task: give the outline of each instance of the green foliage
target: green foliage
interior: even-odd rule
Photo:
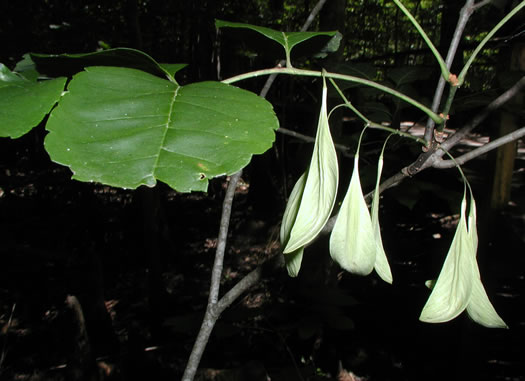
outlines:
[[[237,172],[249,163],[253,154],[263,153],[272,145],[278,122],[270,103],[252,93],[229,85],[233,82],[268,74],[284,74],[323,77],[322,101],[312,158],[308,168],[295,185],[284,214],[280,237],[289,275],[297,277],[306,246],[316,238],[328,221],[335,203],[339,177],[337,158],[328,122],[326,77],[351,83],[346,90],[356,85],[370,87],[377,99],[385,94],[395,98],[395,114],[402,108],[398,103],[402,100],[424,112],[442,128],[444,119],[423,104],[406,95],[411,92],[418,95],[412,85],[428,73],[401,66],[389,71],[382,77],[394,83],[394,88],[376,82],[380,76],[374,67],[345,65],[341,68],[344,74],[293,68],[290,51],[297,45],[317,37],[332,37],[321,55],[337,50],[342,37],[335,32],[283,32],[255,25],[217,20],[216,27],[248,29],[280,44],[285,50],[286,68],[275,68],[239,75],[223,82],[200,82],[179,86],[174,76],[185,64],[159,64],[147,54],[133,49],[110,49],[83,54],[43,55],[34,54],[17,65],[18,75],[0,65],[0,97],[3,111],[0,115],[0,136],[18,137],[27,132],[49,114],[45,147],[52,160],[71,168],[76,180],[97,182],[124,188],[135,188],[141,185],[154,186],[159,179],[180,192],[206,191],[209,178]],[[483,287],[476,261],[477,240],[475,204],[472,195],[467,223],[465,195],[462,202],[460,221],[442,270],[428,301],[421,314],[421,320],[429,322],[448,322],[465,310],[477,322],[488,327],[507,327],[490,303]],[[380,154],[371,215],[363,195],[358,165],[359,146],[348,190],[343,201],[330,238],[330,255],[342,268],[353,273],[367,275],[375,268],[381,278],[391,284],[393,277],[383,248],[379,221],[379,188],[384,154]],[[416,19],[399,0],[393,1],[413,24],[438,61],[443,76],[451,82],[449,97],[444,107],[444,115],[448,114],[458,84],[449,74],[444,62],[430,38]],[[385,129],[403,136],[409,135],[383,126],[371,119],[387,120],[389,111],[382,103],[373,104],[377,113],[367,110],[366,116],[349,102],[333,80],[336,90],[346,106],[368,126]],[[477,47],[458,77],[461,85],[474,58],[492,35],[511,17],[525,6],[525,0],[500,22]],[[65,77],[38,82],[41,73],[51,76],[73,76],[64,93]],[[349,330],[352,321],[342,321],[334,322]]]
[[[323,36],[339,37],[335,40],[332,40],[329,45],[323,53],[334,51],[338,49],[340,38],[336,31],[326,32],[283,32],[264,27],[256,26],[249,24],[223,21],[221,20],[216,20],[216,27],[219,28],[229,27],[234,28],[241,28],[253,30],[278,43],[284,48],[285,52],[287,67],[291,67],[291,62],[290,58],[291,50],[297,45],[312,38],[325,35]]]
[[[141,185],[153,186],[158,178],[180,192],[207,190],[208,179],[220,175],[233,173],[247,165],[253,153],[261,153],[270,147],[274,139],[273,130],[279,127],[271,106],[264,100],[244,90],[216,82],[197,83],[182,87],[172,82],[135,69],[106,67],[91,67],[73,77],[64,96],[56,110],[51,114],[47,129],[49,133],[45,141],[45,147],[54,161],[70,167],[74,174],[73,178],[83,181],[94,181],[125,188],[135,188]]]
[[[62,77],[51,80],[39,82],[34,81],[12,72],[4,65],[0,63],[0,137],[5,137],[18,138],[26,133],[43,120],[60,97],[67,79]]]

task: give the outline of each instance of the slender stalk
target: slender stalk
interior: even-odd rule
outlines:
[[[336,73],[326,72],[324,77],[357,83],[377,89],[401,99],[419,109],[428,115],[434,122],[440,124],[445,120],[424,105],[400,92],[388,87],[369,80],[353,76]],[[243,80],[271,74],[283,74],[304,76],[317,77],[322,77],[322,72],[318,71],[294,68],[290,68],[274,67],[276,68],[264,69],[238,75],[224,80],[221,82],[228,84],[234,83]]]
[[[387,127],[377,123],[371,121],[358,110],[351,103],[337,85],[335,81],[330,77],[330,81],[345,103],[344,105],[351,109],[359,118],[363,120],[368,127],[379,129],[390,132],[390,133],[409,138],[418,142],[427,147],[427,142],[420,138],[414,136],[408,133],[395,129]]]
[[[441,73],[443,78],[448,82],[450,74],[449,68],[446,64],[441,55],[432,42],[421,26],[414,17],[408,10],[401,2],[400,0],[394,0],[394,2],[401,10],[413,24],[434,55],[441,69]]]

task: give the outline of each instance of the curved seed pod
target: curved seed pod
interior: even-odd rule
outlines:
[[[383,152],[382,150],[378,163],[378,170],[375,190],[372,203],[371,215],[372,221],[372,226],[374,231],[374,235],[377,248],[376,250],[375,263],[374,268],[378,275],[386,282],[391,284],[393,281],[391,270],[383,246],[379,222],[379,203],[380,195],[379,191],[380,181],[383,165]]]
[[[280,239],[282,247],[285,247],[289,240],[291,231],[296,219],[300,204],[303,195],[306,182],[306,178],[307,172],[304,172],[294,186],[291,193],[284,213],[280,231]],[[293,277],[297,276],[300,269],[304,247],[303,247],[291,253],[284,254],[286,267],[289,275]]]
[[[371,219],[361,188],[358,167],[358,154],[356,154],[354,161],[354,167],[348,190],[341,207],[330,238],[330,253],[333,259],[344,269],[352,273],[363,275],[367,275],[371,273],[375,265],[377,246]]]
[[[423,309],[420,316],[421,321],[432,323],[446,322],[453,319],[463,312],[469,303],[472,294],[473,276],[473,272],[472,259],[475,254],[472,238],[467,231],[466,213],[466,195],[465,192],[461,205],[461,210],[460,219],[448,253],[441,271],[430,296]]]
[[[470,318],[479,324],[491,328],[509,328],[497,313],[489,300],[480,278],[480,274],[476,259],[478,240],[476,225],[476,207],[472,192],[470,192],[471,199],[468,220],[468,224],[465,216],[466,204],[466,191],[462,200],[460,220],[449,252],[434,288],[420,316],[420,320],[428,322],[445,322],[453,319],[466,309]]]
[[[307,245],[317,236],[328,220],[334,206],[338,183],[338,169],[336,151],[330,134],[327,111],[327,87],[323,76],[323,87],[322,104],[312,158],[308,171],[305,185],[295,220],[291,229],[290,234],[283,251],[285,254],[293,252]]]

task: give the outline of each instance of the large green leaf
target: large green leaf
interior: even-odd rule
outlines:
[[[338,31],[318,32],[284,32],[264,27],[243,23],[231,22],[220,20],[216,20],[216,28],[226,27],[250,29],[259,33],[283,46],[285,50],[288,66],[290,66],[289,57],[290,57],[290,53],[293,47],[302,42],[318,36],[335,36]]]
[[[18,138],[26,133],[38,124],[50,111],[54,104],[58,101],[64,88],[66,78],[60,78],[39,82],[30,81],[23,77],[19,76],[12,72],[4,65],[0,63],[0,137],[5,137]]]
[[[174,83],[135,69],[107,67],[91,67],[74,76],[68,87],[68,91],[50,117],[47,128],[50,132],[45,141],[45,147],[54,161],[70,167],[74,174],[73,178],[83,181],[94,181],[125,188],[135,188],[141,185],[154,186],[157,180],[163,181],[178,191],[187,192],[194,190],[203,191],[207,189],[208,179],[220,175],[234,173],[249,163],[252,155],[264,152],[270,147],[275,137],[274,130],[278,128],[278,122],[271,105],[263,99],[250,92],[228,85],[216,82],[203,82],[181,87]]]

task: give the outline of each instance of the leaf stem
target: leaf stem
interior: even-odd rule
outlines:
[[[443,78],[447,81],[449,80],[450,73],[448,68],[444,60],[439,52],[430,39],[421,26],[414,17],[408,10],[401,2],[400,0],[394,0],[394,2],[409,19],[415,27],[430,49],[438,62],[441,69],[441,73]]]
[[[419,109],[429,116],[435,123],[440,124],[444,122],[444,119],[435,113],[426,106],[402,93],[373,81],[353,76],[336,73],[326,72],[325,77],[330,78],[357,83],[377,89],[401,99]],[[322,72],[318,71],[294,68],[289,68],[275,67],[277,68],[264,69],[242,74],[224,80],[221,82],[228,84],[236,83],[242,80],[253,78],[266,75],[277,74],[283,74],[304,76],[317,77],[322,77]]]
[[[418,142],[426,146],[428,142],[423,139],[414,136],[408,133],[379,124],[372,121],[365,116],[359,111],[352,104],[346,97],[337,85],[335,81],[330,77],[330,81],[345,103],[345,105],[349,108],[361,119],[365,122],[368,127],[379,129],[390,132],[390,133],[409,138]]]

